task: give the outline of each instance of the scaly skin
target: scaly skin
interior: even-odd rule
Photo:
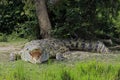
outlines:
[[[33,61],[32,63],[37,63],[38,60],[41,63],[47,60],[51,57],[56,57],[57,60],[63,60],[65,58],[64,54],[69,51],[74,50],[78,50],[92,52],[105,53],[109,53],[109,50],[102,42],[98,41],[86,41],[78,39],[79,40],[68,40],[52,39],[43,39],[39,40],[34,40],[26,44],[24,48],[23,47],[24,51],[20,54],[25,54],[23,53],[28,52],[31,57],[33,58],[30,58],[34,60]],[[34,46],[36,47],[31,47]]]

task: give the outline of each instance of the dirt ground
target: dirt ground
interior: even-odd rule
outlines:
[[[9,45],[3,45],[5,46],[1,45],[0,46],[0,63],[8,62],[9,60],[9,54],[12,52],[16,51],[20,51],[21,47],[22,46]],[[7,43],[6,42],[6,44],[7,44]]]

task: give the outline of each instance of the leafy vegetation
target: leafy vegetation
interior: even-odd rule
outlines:
[[[1,11],[0,20],[0,25],[1,27],[0,32],[7,33],[11,33],[14,28],[17,27],[17,24],[22,23],[24,23],[27,17],[24,12],[23,7],[24,7],[24,3],[21,2],[23,1],[15,0],[0,0],[0,13]]]
[[[120,0],[106,0],[108,1],[102,0],[73,0],[63,0],[59,1],[55,6],[48,2],[53,0],[47,0],[47,7],[49,15],[52,25],[52,32],[54,37],[65,38],[83,38],[88,39],[92,37],[92,38],[99,37],[98,35],[105,35],[107,34],[114,37],[119,38],[120,32],[119,15],[120,17]],[[0,15],[0,25],[1,27],[0,32],[6,34],[14,34],[13,36],[25,38],[27,38],[29,37],[33,39],[38,38],[40,38],[39,33],[38,21],[37,20],[35,8],[33,0],[0,0],[0,12],[2,12]]]
[[[8,40],[7,35],[2,33],[0,33],[0,42],[7,42]]]
[[[73,65],[71,64],[68,65],[60,63],[58,64],[51,63],[47,64],[35,65],[29,63],[25,63],[20,61],[17,61],[16,64],[11,63],[11,65],[3,66],[2,63],[0,69],[1,69],[0,74],[0,80],[4,80],[2,79],[9,80],[119,80],[120,78],[120,65],[115,65],[107,64],[99,62],[93,61],[89,61],[85,63],[86,62],[77,62],[74,64]],[[3,69],[2,69],[3,67],[5,68]],[[6,68],[8,69],[5,69]]]
[[[117,29],[116,29],[115,25],[120,26],[118,23],[119,23],[118,19],[115,24],[113,21],[113,20],[117,20],[115,19],[119,16],[120,6],[120,1],[118,0],[115,1],[111,0],[106,1],[102,0],[74,0],[76,1],[70,0],[63,0],[63,1],[55,6],[51,6],[51,5],[47,8],[51,8],[49,10],[50,18],[52,22],[53,30],[53,35],[54,33],[57,37],[61,37],[65,38],[68,37],[77,38],[81,37],[82,38],[86,38],[90,39],[92,35],[92,38],[97,37],[98,34],[108,34],[112,36],[118,37],[120,37],[115,34],[118,34],[118,26]]]
[[[38,32],[39,34],[38,30],[40,30],[36,27],[38,27],[37,24],[37,19],[35,13],[34,4],[33,6],[33,1],[29,0],[19,0],[21,1],[17,0],[0,0],[0,13],[1,11],[0,18],[0,25],[1,27],[0,32],[4,34],[10,35],[10,34],[15,37],[26,38],[30,37],[28,36],[32,37],[30,36],[34,37],[35,35],[35,38]]]

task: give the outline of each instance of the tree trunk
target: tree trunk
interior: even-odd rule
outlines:
[[[53,5],[57,5],[57,3],[58,3],[62,0],[49,0],[49,4],[50,3]]]
[[[44,38],[50,38],[51,36],[51,25],[48,14],[45,1],[47,0],[35,0],[36,11],[38,18],[40,28],[41,32],[40,30],[41,33],[40,33],[43,39]]]

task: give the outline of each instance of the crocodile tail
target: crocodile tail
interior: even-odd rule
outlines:
[[[109,51],[109,49],[100,41],[93,41],[79,40],[66,40],[68,41],[64,41],[64,45],[70,49],[71,50],[77,50],[84,51],[95,52],[104,53],[108,53]]]
[[[95,46],[96,52],[103,53],[109,53],[109,49],[105,46],[103,42],[97,41],[96,44],[96,48]]]

